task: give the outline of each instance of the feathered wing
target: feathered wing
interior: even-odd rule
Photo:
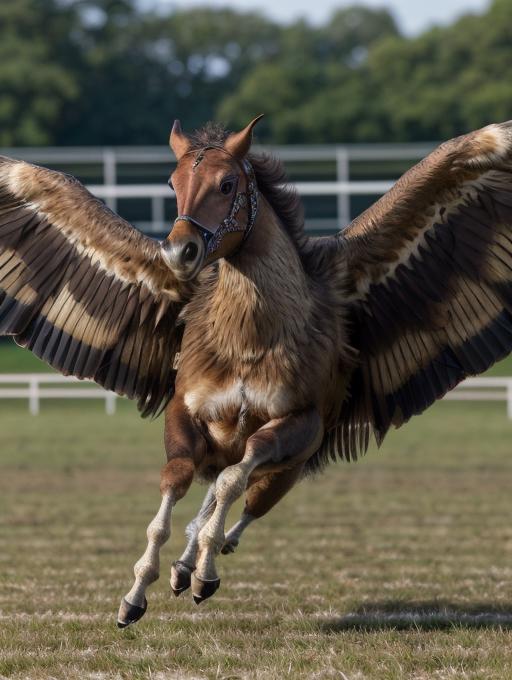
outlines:
[[[340,236],[347,265],[348,297],[352,318],[354,347],[359,351],[359,364],[352,377],[348,398],[342,406],[339,425],[330,435],[330,445],[346,456],[353,457],[365,450],[372,429],[379,444],[391,425],[398,427],[413,415],[420,413],[469,375],[481,373],[512,350],[512,122],[491,126],[445,143],[402,177],[392,190],[351,224]]]
[[[189,292],[178,283],[162,259],[158,245],[113,213],[72,177],[22,162],[0,157],[0,335],[12,335],[17,343],[30,349],[39,357],[63,373],[91,379],[108,389],[138,400],[139,409],[145,414],[155,414],[172,395],[174,384],[173,359],[180,346],[181,334],[177,318]]]

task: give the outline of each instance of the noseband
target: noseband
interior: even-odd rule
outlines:
[[[223,237],[227,233],[243,231],[242,245],[248,237],[252,230],[256,219],[258,207],[258,192],[254,172],[250,163],[245,159],[241,161],[230,154],[221,146],[207,146],[198,150],[193,150],[187,153],[197,153],[193,166],[193,171],[203,159],[206,151],[210,149],[214,149],[222,151],[234,159],[240,166],[246,178],[247,188],[245,192],[236,192],[227,215],[214,229],[200,223],[196,218],[186,214],[178,215],[174,222],[185,221],[193,225],[199,230],[204,242],[207,256],[216,251],[219,247]],[[247,207],[248,217],[246,225],[241,225],[238,221],[238,213],[242,207]]]

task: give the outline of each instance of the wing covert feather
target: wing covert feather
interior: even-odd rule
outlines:
[[[0,157],[0,335],[13,335],[17,343],[26,347],[62,373],[94,380],[108,389],[137,400],[143,414],[156,414],[172,395],[174,387],[173,361],[181,343],[182,327],[178,318],[181,310],[192,294],[191,287],[177,281],[162,259],[158,245],[112,212],[72,177],[23,162]]]
[[[342,407],[337,428],[351,432],[373,430],[379,444],[392,424],[398,427],[413,415],[419,414],[467,376],[481,373],[512,351],[512,122],[491,126],[445,143],[401,178],[388,194],[355,220],[339,237],[347,268],[348,302],[352,317],[353,345],[359,352],[359,363],[353,374],[348,397]],[[366,439],[352,444],[350,438],[342,434],[349,447],[337,453],[352,458],[365,451]]]

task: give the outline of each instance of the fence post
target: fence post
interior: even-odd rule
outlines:
[[[117,397],[116,393],[108,391],[105,396],[105,410],[107,415],[111,415],[115,414],[116,410],[116,401]]]
[[[344,190],[338,192],[337,199],[337,213],[338,229],[344,229],[350,222],[351,215],[350,206],[350,194]],[[349,182],[350,176],[350,170],[349,155],[347,149],[339,146],[336,150],[336,159],[337,181],[340,182]]]
[[[29,384],[29,410],[32,415],[38,415],[40,410],[39,397],[39,380],[35,377],[31,377]]]
[[[508,418],[512,420],[512,380],[509,380],[507,384],[507,414]]]
[[[165,222],[165,209],[164,198],[161,196],[153,196],[151,200],[151,216],[152,224],[151,228],[152,232],[161,232],[165,230],[164,226]]]
[[[103,179],[104,185],[113,186],[117,184],[117,159],[115,151],[109,148],[105,148],[103,151]],[[106,198],[105,202],[108,207],[115,212],[117,208],[117,198],[112,196]]]

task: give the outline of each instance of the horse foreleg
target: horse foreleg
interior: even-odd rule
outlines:
[[[204,499],[200,509],[196,517],[188,524],[185,532],[188,542],[184,551],[180,558],[172,563],[170,580],[171,588],[177,597],[191,585],[191,575],[195,568],[196,560],[198,549],[198,536],[199,532],[211,515],[215,507],[215,485],[211,484]]]
[[[172,508],[187,492],[193,479],[196,466],[205,454],[205,442],[187,413],[182,401],[176,397],[170,403],[166,411],[166,419],[165,442],[168,461],[162,470],[160,488],[162,498],[159,510],[147,528],[147,546],[144,553],[134,566],[135,581],[131,589],[122,600],[118,616],[118,627],[124,627],[139,620],[147,609],[146,590],[149,585],[158,579],[160,562],[159,555],[160,549],[170,536],[170,525]]]
[[[231,506],[246,489],[252,472],[259,466],[270,463],[280,464],[286,463],[291,467],[296,467],[309,458],[320,445],[323,434],[322,422],[316,410],[311,409],[301,413],[270,421],[248,439],[244,456],[240,463],[228,467],[219,474],[215,487],[216,507],[211,517],[199,533],[198,539],[199,549],[196,570],[192,576],[192,589],[194,600],[198,603],[210,596],[216,591],[220,583],[215,566],[215,557],[221,550],[225,542],[224,530],[226,517]]]
[[[293,468],[273,473],[268,473],[249,486],[246,492],[246,503],[242,514],[238,522],[227,532],[221,552],[227,554],[234,552],[239,543],[242,534],[253,521],[262,517],[292,488],[300,476],[303,468],[303,462]]]
[[[121,601],[118,617],[118,626],[122,628],[140,619],[145,613],[147,606],[145,594],[147,587],[158,579],[160,562],[159,555],[161,547],[170,537],[171,529],[170,525],[172,509],[176,502],[184,496],[192,481],[194,473],[194,464],[191,459],[179,458],[168,462],[162,472],[162,498],[159,510],[148,526],[147,531],[148,544],[144,553],[134,566],[135,581],[131,589]]]

